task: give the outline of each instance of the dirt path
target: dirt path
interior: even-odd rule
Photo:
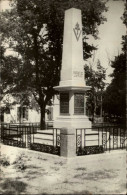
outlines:
[[[1,173],[0,190],[0,194],[57,194],[126,194],[126,151],[124,150],[114,151],[110,153],[94,155],[77,157],[68,159],[53,155],[32,151],[26,149],[22,149],[14,147],[1,145]]]

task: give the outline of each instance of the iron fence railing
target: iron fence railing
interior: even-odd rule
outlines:
[[[76,151],[77,155],[83,155],[92,154],[101,153],[108,150],[122,149],[126,148],[127,142],[127,132],[125,127],[111,126],[109,126],[104,127],[98,127],[86,128],[76,129]]]
[[[33,150],[60,155],[61,140],[60,139],[60,129],[52,128],[45,130],[40,130],[40,126],[39,123],[20,124],[16,124],[2,123],[0,132],[1,134],[1,141],[4,144],[23,148],[27,148]],[[81,155],[94,154],[101,153],[107,151],[118,149],[122,149],[126,148],[127,144],[127,132],[125,127],[119,126],[101,126],[103,127],[81,128],[76,129],[76,151],[77,155]]]
[[[28,137],[29,149],[34,150],[35,150],[39,151],[53,154],[57,154],[60,155],[60,130],[58,129],[53,128],[53,129],[41,131],[41,130],[36,132],[36,133],[33,134],[30,132]]]
[[[21,124],[2,124],[1,127],[1,142],[3,142],[3,144],[20,147],[23,148],[28,148],[32,150],[36,150],[38,151],[50,153],[59,155],[60,153],[60,130],[58,129],[54,129],[54,128],[47,130],[40,130],[40,126],[37,124],[32,124],[27,125]]]

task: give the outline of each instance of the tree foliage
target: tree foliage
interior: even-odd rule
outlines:
[[[92,115],[93,119],[95,115],[102,115],[102,99],[103,93],[105,86],[106,69],[102,67],[100,62],[98,59],[97,64],[97,70],[93,70],[92,67],[86,66],[85,68],[86,84],[90,86],[91,86],[91,90],[88,93],[87,106],[88,111],[89,109],[89,115]]]
[[[84,59],[90,57],[92,51],[96,47],[89,45],[86,41],[88,35],[92,35],[96,39],[98,35],[98,26],[106,21],[106,19],[103,15],[103,11],[107,11],[106,2],[99,0],[85,0],[80,0],[14,0],[12,4],[12,9],[9,10],[1,14],[0,24],[2,45],[5,48],[11,48],[15,51],[17,55],[13,56],[8,56],[4,57],[2,65],[2,83],[4,91],[6,90],[6,93],[11,93],[15,94],[20,93],[27,94],[32,93],[35,99],[40,106],[41,114],[41,126],[44,127],[45,117],[45,108],[51,98],[54,94],[53,86],[58,85],[60,78],[60,71],[62,55],[62,48],[64,16],[64,10],[73,7],[78,8],[82,10],[83,32]]]
[[[111,67],[114,69],[112,74],[110,75],[112,78],[111,84],[107,87],[104,98],[104,109],[106,113],[110,116],[114,116],[118,118],[118,117],[122,119],[121,122],[125,122],[126,108],[126,51],[127,39],[127,35],[123,35],[122,38],[122,50],[121,54],[117,55],[113,61],[111,63]],[[127,13],[126,8],[126,3],[125,6],[125,11],[124,11],[122,19],[124,24],[127,26],[127,21],[126,17]]]
[[[111,84],[107,87],[104,98],[104,108],[105,112],[109,114],[110,117],[112,115],[118,117],[125,117],[126,99],[126,57],[125,53],[121,53],[120,55],[116,56],[114,61],[112,61],[111,65],[114,69],[113,74],[111,74],[112,79],[113,77]]]

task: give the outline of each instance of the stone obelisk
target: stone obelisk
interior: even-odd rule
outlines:
[[[59,91],[60,95],[60,113],[59,115],[54,122],[54,127],[57,128],[67,127],[68,128],[89,128],[91,127],[91,123],[88,118],[85,114],[85,92],[90,89],[90,87],[86,85],[84,77],[83,56],[82,30],[82,25],[81,10],[73,8],[72,8],[65,11],[64,28],[63,44],[62,65],[59,86],[54,87],[55,90]]]

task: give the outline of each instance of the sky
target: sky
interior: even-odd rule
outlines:
[[[89,42],[95,45],[96,46],[98,46],[98,49],[96,53],[95,54],[95,58],[94,62],[96,62],[98,58],[99,59],[101,63],[101,65],[107,69],[107,76],[106,80],[109,84],[111,82],[111,78],[108,75],[112,73],[113,69],[109,66],[109,60],[113,60],[115,56],[116,56],[121,52],[122,44],[121,46],[122,39],[122,35],[125,35],[126,31],[126,27],[125,26],[122,22],[121,17],[123,15],[124,9],[124,2],[121,0],[116,1],[110,0],[109,1],[107,4],[108,8],[108,12],[107,12],[104,14],[107,19],[107,22],[99,26],[99,35],[100,39],[96,41],[91,38],[90,38]],[[90,59],[89,62],[92,62],[93,60],[94,59]]]
[[[104,13],[105,17],[107,18],[107,22],[99,26],[98,31],[99,29],[99,38],[98,40],[94,40],[91,36],[88,42],[98,47],[98,49],[95,53],[94,63],[95,65],[93,66],[96,66],[96,61],[99,59],[101,63],[102,66],[107,69],[106,74],[107,74],[106,78],[106,82],[109,83],[111,82],[111,78],[108,75],[112,73],[113,69],[110,67],[109,63],[109,59],[111,60],[115,59],[113,58],[119,54],[117,53],[121,53],[121,49],[122,45],[121,46],[122,39],[122,35],[125,35],[126,31],[125,25],[123,24],[121,19],[120,19],[123,14],[124,10],[124,5],[125,1],[121,0],[117,0],[113,1],[114,0],[109,0],[107,4],[107,5],[109,8],[108,12]],[[0,3],[0,9],[5,10],[5,9],[9,9],[9,1],[7,0],[1,0]],[[92,63],[93,62],[93,58],[88,60],[88,63]],[[92,68],[97,68],[95,67],[94,67]]]

